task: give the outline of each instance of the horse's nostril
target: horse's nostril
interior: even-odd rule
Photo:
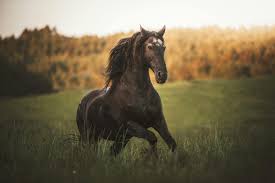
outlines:
[[[167,73],[166,72],[158,71],[157,73],[157,77],[161,79],[163,79],[167,77]]]
[[[162,73],[159,71],[158,70],[157,76],[160,77],[162,76]]]

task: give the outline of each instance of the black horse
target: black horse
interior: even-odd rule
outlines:
[[[110,151],[114,155],[118,154],[132,137],[136,137],[146,139],[150,144],[152,152],[156,152],[157,136],[147,128],[152,127],[157,131],[173,152],[176,147],[176,143],[168,130],[165,118],[163,114],[161,100],[159,95],[152,85],[149,75],[149,69],[153,69],[157,83],[163,84],[167,79],[167,71],[164,56],[165,47],[163,37],[165,30],[165,26],[158,32],[152,31],[148,31],[140,27],[140,31],[127,38],[121,39],[115,47],[111,50],[108,65],[106,71],[107,79],[105,87],[100,90],[93,90],[82,99],[77,111],[77,123],[82,141],[95,142],[101,138],[114,141]]]

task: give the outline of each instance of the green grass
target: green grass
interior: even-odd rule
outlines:
[[[75,119],[76,108],[81,98],[88,91],[69,91],[46,95],[17,98],[0,98],[0,176],[0,182],[115,182],[203,182],[275,182],[275,76],[252,79],[196,81],[188,82],[182,82],[167,84],[157,87],[162,99],[165,115],[170,129],[178,144],[178,149],[176,153],[171,153],[160,137],[158,147],[159,157],[155,158],[143,152],[148,146],[147,142],[139,139],[133,139],[119,156],[115,158],[109,155],[110,141],[100,141],[98,147],[83,147],[72,141],[65,141],[69,134],[77,134]]]

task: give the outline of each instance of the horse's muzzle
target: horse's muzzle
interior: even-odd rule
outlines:
[[[167,78],[167,72],[159,71],[158,70],[155,74],[156,79],[157,83],[162,84],[166,82]]]

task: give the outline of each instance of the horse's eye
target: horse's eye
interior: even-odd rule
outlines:
[[[152,49],[153,47],[150,43],[148,46],[149,49]]]

